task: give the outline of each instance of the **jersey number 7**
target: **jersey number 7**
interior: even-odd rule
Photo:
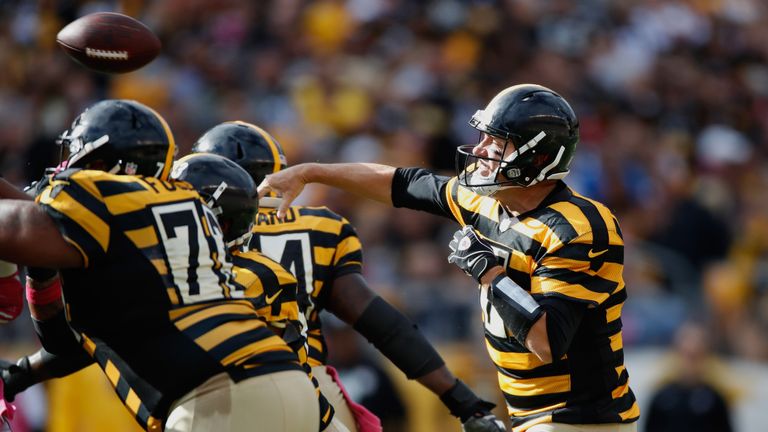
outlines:
[[[227,291],[225,283],[231,276],[231,265],[222,259],[226,253],[221,231],[211,210],[199,202],[188,201],[157,206],[152,208],[161,245],[165,256],[167,271],[178,294],[184,304],[233,297],[242,297],[242,293]]]

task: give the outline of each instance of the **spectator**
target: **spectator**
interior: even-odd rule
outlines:
[[[669,378],[656,392],[647,411],[646,432],[674,432],[686,430],[701,432],[732,432],[730,409],[723,393],[712,380],[713,362],[708,341],[708,330],[700,324],[689,322],[681,326],[675,337],[674,349]]]

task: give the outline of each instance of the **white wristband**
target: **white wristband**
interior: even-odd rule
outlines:
[[[530,294],[523,289],[509,277],[504,276],[493,281],[495,287],[502,293],[526,311],[529,315],[534,315],[536,311],[540,306],[533,298]]]
[[[506,328],[510,331],[513,337],[523,346],[525,346],[527,336],[531,328],[543,313],[543,309],[530,294],[511,279],[502,274],[497,277],[491,284],[490,291],[490,298],[492,304],[502,319]]]

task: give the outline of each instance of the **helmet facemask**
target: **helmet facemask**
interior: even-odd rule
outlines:
[[[229,185],[223,180],[215,191],[209,195],[203,192],[200,193],[202,198],[206,201],[206,205],[210,208],[216,216],[223,231],[223,235],[226,245],[229,249],[238,248],[249,242],[252,235],[253,222],[258,211],[258,201],[255,203],[240,196],[230,196],[224,193]]]
[[[92,141],[86,142],[83,137],[87,130],[87,126],[82,119],[85,113],[81,113],[74,121],[71,127],[62,133],[56,141],[56,145],[60,145],[60,168],[75,167],[90,168],[90,163],[94,161],[98,153],[95,151],[109,142],[109,135],[105,134]],[[121,162],[118,163],[112,167],[97,167],[112,174],[117,173],[120,169]]]
[[[506,139],[500,153],[485,157],[473,154],[473,150],[477,145],[464,145],[457,148],[456,167],[460,184],[471,189],[481,195],[490,196],[500,190],[515,187],[528,187],[548,179],[561,179],[568,174],[568,170],[549,174],[560,163],[566,148],[562,146],[558,149],[554,159],[541,169],[538,168],[548,153],[538,152],[536,148],[546,137],[546,133],[542,131],[520,147],[515,146],[511,137]],[[495,165],[488,175],[483,175],[477,168],[481,161]],[[505,156],[510,145],[514,146],[515,150]]]

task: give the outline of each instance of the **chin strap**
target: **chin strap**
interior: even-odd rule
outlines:
[[[213,208],[216,204],[216,203],[228,186],[227,182],[222,181],[215,191],[212,193],[210,199],[205,203],[209,206],[207,207]]]
[[[519,187],[514,185],[496,184],[491,183],[495,180],[496,175],[490,176],[481,176],[477,170],[476,172],[472,174],[470,182],[474,183],[477,182],[479,186],[465,186],[469,189],[479,195],[490,197],[502,190]]]
[[[250,241],[251,236],[252,238],[252,230],[251,232],[249,228],[249,231],[246,233],[237,238],[226,243],[226,246],[230,249],[237,247],[238,248],[244,244],[248,244]]]

